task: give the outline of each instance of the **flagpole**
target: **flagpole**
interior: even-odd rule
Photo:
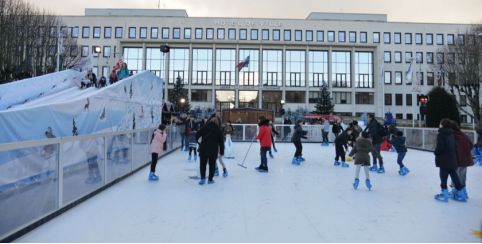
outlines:
[[[60,40],[60,17],[58,17],[58,26],[57,33],[58,31],[57,35],[58,39],[57,40],[57,64],[56,70],[57,72],[61,71],[59,69],[59,65],[60,59],[59,61],[60,53],[60,42],[59,44]]]
[[[382,61],[381,70],[381,81],[382,85],[381,83],[382,89],[382,113],[383,111],[382,115],[384,119],[385,117],[385,100],[384,102],[385,97],[383,96],[385,96],[384,89],[384,64],[383,62],[385,61]]]

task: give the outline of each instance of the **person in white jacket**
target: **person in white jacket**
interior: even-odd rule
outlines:
[[[329,120],[325,118],[324,117],[323,128],[323,140],[322,145],[328,146],[329,143],[328,136],[329,131],[330,127]]]

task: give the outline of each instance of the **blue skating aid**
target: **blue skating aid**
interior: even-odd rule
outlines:
[[[276,152],[278,152],[278,150],[276,149],[273,150]]]
[[[345,161],[342,161],[342,165],[340,166],[345,167],[349,167],[349,164],[345,163]]]
[[[371,190],[372,185],[371,184],[369,179],[366,180],[366,185],[369,190]]]
[[[152,181],[158,181],[159,179],[158,175],[157,177],[153,172],[150,172],[149,177],[149,179],[147,180]]]
[[[359,184],[359,179],[355,179],[355,181],[353,185],[354,189],[358,189],[357,188]]]
[[[227,177],[228,176],[228,172],[227,169],[224,169],[223,177]]]
[[[214,174],[214,176],[219,176],[219,172],[218,168],[216,168]]]
[[[336,160],[335,159],[334,164],[335,166],[339,166],[341,163]]]
[[[199,182],[200,185],[204,185],[206,181],[205,179],[201,179]]]
[[[445,202],[448,202],[448,198],[449,198],[448,194],[448,190],[447,189],[443,189],[441,194],[438,194],[434,196],[434,199],[437,200]]]
[[[274,156],[271,154],[269,154],[269,157],[273,159],[274,159]]]
[[[214,184],[215,182],[213,179],[212,181],[208,181],[208,184]]]
[[[197,159],[197,155],[194,155],[194,160],[196,163]]]
[[[378,169],[376,164],[375,164],[371,167],[369,167],[369,171],[377,171]]]
[[[384,166],[382,165],[380,165],[380,167],[377,171],[377,173],[385,173]]]
[[[189,155],[188,160],[189,161],[191,161],[192,158],[191,155]]]

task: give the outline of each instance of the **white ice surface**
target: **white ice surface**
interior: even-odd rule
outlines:
[[[318,144],[303,144],[306,161],[298,167],[290,163],[295,150],[293,144],[277,144],[278,150],[274,159],[268,158],[269,174],[258,173],[254,168],[259,165],[259,144],[253,144],[245,163],[247,170],[236,165],[243,160],[250,143],[235,143],[236,159],[224,160],[228,168],[229,178],[215,177],[216,184],[199,186],[197,180],[192,180],[187,177],[196,174],[195,169],[199,163],[187,163],[188,152],[177,151],[161,159],[157,166],[158,182],[148,182],[149,167],[144,169],[21,238],[16,242],[481,242],[470,229],[480,230],[482,218],[482,166],[468,167],[467,186],[470,199],[466,203],[449,200],[449,204],[434,200],[434,195],[440,192],[438,170],[434,164],[433,153],[409,149],[404,163],[411,171],[405,178],[397,173],[396,153],[381,152],[385,160],[386,174],[369,173],[373,187],[371,191],[366,188],[364,172],[360,172],[360,185],[357,191],[352,186],[356,169],[351,162],[349,168],[333,167],[334,147],[322,147]]]

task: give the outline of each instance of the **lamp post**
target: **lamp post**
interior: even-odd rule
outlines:
[[[96,74],[98,77],[99,66],[99,62],[101,50],[101,47],[100,46],[96,46],[94,49],[94,53],[98,54],[97,65],[97,74]]]

